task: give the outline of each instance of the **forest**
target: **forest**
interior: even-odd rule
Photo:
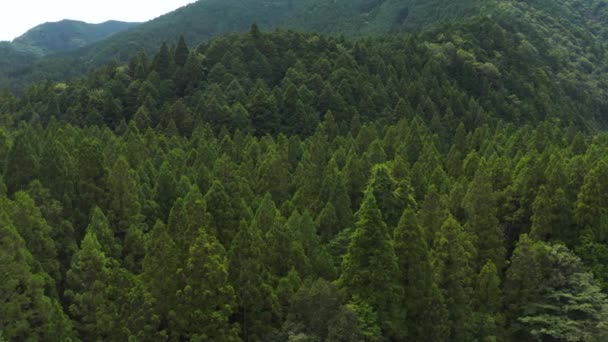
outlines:
[[[493,17],[481,16],[441,23],[418,33],[357,38],[282,30],[266,31],[253,24],[248,32],[224,35],[193,47],[183,38],[165,43],[154,53],[142,50],[125,63],[114,61],[77,80],[36,82],[18,96],[7,91],[0,93],[0,314],[0,341],[249,341],[330,342],[429,341],[608,341],[608,151],[605,44],[594,44],[582,30],[565,37],[566,24],[541,27],[512,19],[515,7]],[[548,18],[531,11],[536,24]]]

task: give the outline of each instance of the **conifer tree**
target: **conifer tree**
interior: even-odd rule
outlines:
[[[175,50],[174,60],[176,65],[179,66],[183,66],[186,64],[189,54],[189,50],[186,44],[183,36],[180,36],[177,46]]]
[[[176,315],[176,308],[177,302],[176,295],[178,288],[176,273],[179,268],[180,255],[175,242],[166,225],[158,220],[149,234],[146,245],[146,253],[143,263],[143,271],[142,278],[145,282],[147,289],[154,300],[154,313],[160,323],[160,327],[168,327],[169,318]]]
[[[404,290],[403,302],[403,306],[406,310],[408,338],[415,340],[421,339],[427,333],[420,328],[422,328],[421,321],[423,320],[424,312],[431,301],[433,281],[433,270],[425,232],[418,222],[414,211],[408,207],[404,212],[394,233],[395,245],[395,252],[399,261],[399,269],[401,277],[401,284]]]
[[[111,257],[119,260],[121,253],[121,247],[119,241],[115,238],[114,233],[110,228],[108,220],[101,209],[98,207],[94,207],[90,223],[86,231],[92,231],[95,235],[100,245],[103,252],[107,257]]]
[[[351,207],[354,210],[358,209],[363,198],[363,193],[369,174],[369,170],[357,154],[352,150],[348,155],[346,165],[343,170],[343,171],[347,185],[347,190],[351,200]]]
[[[178,302],[176,310],[179,314],[175,319],[175,333],[182,337],[197,340],[220,341],[238,341],[238,325],[230,322],[230,317],[235,309],[236,305],[234,290],[228,281],[228,264],[224,249],[216,238],[207,232],[204,228],[200,228],[197,236],[190,247],[187,261],[183,270],[176,275],[181,279],[181,287],[176,294]]]
[[[0,213],[0,273],[3,279],[0,283],[0,325],[1,337],[10,340],[41,340],[45,339],[60,340],[67,340],[75,337],[72,331],[72,322],[65,316],[59,303],[45,294],[45,284],[47,275],[33,271],[33,258],[27,249],[24,241],[4,213]]]
[[[136,173],[130,168],[126,158],[121,156],[115,163],[108,175],[108,190],[111,195],[108,215],[112,226],[115,230],[115,234],[119,237],[125,236],[124,235],[131,224],[138,224],[141,220],[141,207],[139,199],[139,192]]]
[[[330,202],[335,211],[337,220],[340,225],[334,228],[339,230],[349,225],[352,217],[352,212],[350,200],[346,187],[346,183],[344,180],[343,174],[339,171],[338,166],[334,158],[331,158],[324,173],[320,196],[316,203],[320,204]],[[332,238],[338,231],[325,231],[325,238]]]
[[[575,211],[575,216],[578,224],[583,228],[593,233],[597,241],[606,241],[608,238],[608,195],[604,190],[608,185],[608,161],[604,160],[600,160],[592,168],[585,177],[584,182],[578,194]]]
[[[3,175],[9,193],[13,193],[20,190],[24,190],[31,181],[35,179],[40,166],[40,162],[34,142],[30,140],[31,134],[22,133],[16,136],[12,146],[6,157],[6,168]]]
[[[417,331],[424,336],[425,340],[436,342],[450,341],[450,320],[448,308],[441,290],[436,283],[433,283],[430,289],[430,296],[428,301],[418,323]]]
[[[465,210],[467,221],[466,227],[468,231],[474,235],[478,255],[477,262],[477,269],[480,269],[490,259],[498,269],[502,269],[505,264],[505,256],[504,237],[496,215],[496,209],[495,198],[488,174],[484,167],[480,167],[477,171],[474,178],[470,184],[467,192],[463,200],[463,207]]]
[[[387,164],[381,164],[373,168],[371,177],[366,191],[373,193],[379,208],[383,214],[383,218],[387,225],[392,229],[396,227],[404,209],[408,206],[413,204],[410,194],[405,194],[404,189],[400,188],[398,183],[392,176],[389,168]]]
[[[163,220],[167,220],[171,209],[172,208],[177,196],[176,191],[176,184],[177,182],[168,161],[164,161],[161,165],[156,183],[155,190],[156,196],[155,200],[159,207],[160,212],[160,216]]]
[[[502,307],[502,293],[499,275],[496,267],[491,260],[488,260],[481,270],[478,276],[475,292],[475,303],[474,303],[477,329],[476,330],[477,339],[481,341],[492,340],[502,340],[504,336],[503,333],[504,317],[501,313]]]
[[[473,280],[475,250],[469,236],[462,227],[453,217],[449,216],[436,235],[433,247],[434,255],[434,267],[438,284],[442,291],[449,312],[450,332],[450,339],[457,340],[470,340],[473,326],[472,316]]]
[[[278,302],[269,283],[269,271],[264,261],[266,247],[260,231],[255,223],[250,225],[241,220],[239,230],[232,243],[229,253],[229,265],[230,282],[234,287],[237,297],[238,309],[234,317],[235,321],[239,323],[241,331],[240,337],[245,341],[261,341],[273,328],[278,311]]]
[[[110,302],[106,295],[111,270],[108,258],[104,254],[94,232],[89,230],[82,241],[79,251],[74,255],[71,267],[66,276],[66,290],[65,295],[68,300],[70,315],[75,322],[75,327],[80,337],[84,340],[94,340],[107,338],[112,334],[115,322],[113,318],[115,314],[115,303]]]
[[[35,268],[35,271],[42,271],[48,274],[58,283],[61,279],[57,257],[57,248],[52,236],[52,229],[45,220],[40,210],[28,194],[24,192],[16,192],[12,208],[8,209],[12,223],[26,243],[26,247],[35,259],[36,264],[41,265]]]
[[[239,218],[244,216],[244,214],[238,199],[232,198],[227,194],[225,189],[221,182],[217,180],[214,182],[204,198],[205,205],[210,217],[210,226],[213,226],[218,235],[218,238],[223,245],[228,246],[237,232],[237,229],[239,225]]]
[[[206,205],[200,192],[197,186],[195,185],[190,187],[189,191],[184,198],[179,198],[174,205],[169,216],[168,228],[174,239],[181,256],[185,256],[188,251],[188,247],[196,236],[199,228],[206,225],[208,221],[208,217],[206,209]],[[216,236],[216,231],[212,233]]]
[[[398,336],[403,333],[403,328],[398,328],[398,304],[402,299],[402,289],[394,275],[399,275],[398,262],[386,223],[382,220],[382,214],[378,207],[373,193],[369,190],[358,213],[354,232],[342,265],[342,274],[339,280],[340,284],[351,298],[357,298],[369,304],[378,314],[378,318],[384,333],[388,336]]]
[[[162,78],[166,78],[172,73],[173,63],[173,59],[170,54],[169,49],[166,43],[163,43],[159,51],[153,60],[152,65],[152,70],[156,71]]]

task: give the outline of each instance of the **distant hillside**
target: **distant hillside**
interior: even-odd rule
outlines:
[[[603,48],[600,38],[607,37],[608,9],[604,0],[592,0],[585,2],[570,0],[551,1],[547,0],[532,0],[526,1],[508,0],[334,0],[203,0],[189,5],[155,19],[82,48],[45,57],[36,62],[25,72],[16,77],[10,77],[0,68],[0,79],[8,77],[12,89],[21,89],[32,82],[44,79],[63,80],[82,75],[112,61],[125,62],[142,48],[149,53],[156,51],[162,42],[176,42],[181,34],[191,47],[223,34],[246,31],[255,21],[262,30],[280,28],[329,34],[343,34],[347,36],[376,36],[391,33],[422,31],[441,23],[479,16],[499,17],[517,30],[548,38],[548,47],[554,54],[553,58],[568,63],[586,66],[598,58],[597,52]],[[570,60],[561,56],[572,55]]]
[[[114,59],[125,61],[137,51],[143,48],[149,52],[154,51],[165,41],[175,41],[182,34],[190,45],[197,45],[219,35],[246,31],[254,21],[261,29],[270,30],[277,27],[330,34],[340,33],[352,36],[418,30],[443,19],[469,15],[478,13],[481,0],[461,0],[457,1],[435,0],[337,0],[333,1],[317,0],[207,0],[196,2],[141,25],[131,30],[115,35],[65,58],[77,58],[92,67],[100,66]]]
[[[116,21],[109,21],[98,24],[91,24],[79,21],[69,20],[64,20],[57,22],[51,22],[42,24],[31,29],[24,34],[13,41],[15,48],[41,56],[49,54],[73,50],[101,40],[115,33],[124,31],[139,24],[131,23]]]

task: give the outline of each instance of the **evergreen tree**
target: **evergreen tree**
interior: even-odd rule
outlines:
[[[504,290],[506,309],[507,327],[510,336],[517,339],[529,337],[518,318],[524,315],[527,310],[529,303],[536,301],[539,296],[538,292],[540,288],[542,280],[542,266],[540,262],[540,256],[539,245],[529,238],[525,233],[520,238],[511,257],[510,266],[506,273]]]
[[[222,183],[216,180],[214,182],[204,198],[207,210],[210,216],[210,224],[217,233],[220,241],[224,246],[229,246],[234,236],[236,235],[239,224],[239,218],[243,217],[244,213],[238,198],[231,198],[226,191]]]
[[[111,196],[109,204],[109,211],[108,215],[112,226],[115,230],[116,236],[123,237],[130,225],[139,223],[142,219],[140,215],[141,206],[139,200],[139,191],[135,172],[130,168],[128,162],[125,157],[120,156],[108,174],[108,189]]]
[[[451,215],[446,220],[437,234],[433,245],[434,255],[434,266],[437,281],[443,293],[449,314],[450,334],[450,339],[457,340],[468,340],[472,338],[471,331],[473,327],[472,316],[473,282],[473,264],[475,251],[468,235],[457,221]]]
[[[174,60],[176,65],[179,66],[184,66],[186,63],[188,59],[189,53],[190,53],[183,36],[180,36],[177,46],[175,49]]]
[[[489,260],[482,268],[478,276],[475,292],[475,314],[477,322],[476,336],[478,341],[498,340],[502,340],[504,335],[502,330],[504,322],[503,314],[501,314],[502,304],[502,294],[500,280],[496,266]]]
[[[55,242],[52,235],[52,229],[48,224],[42,215],[41,211],[27,193],[23,192],[19,192],[15,194],[15,200],[12,206],[8,211],[13,224],[25,242],[26,247],[35,259],[35,264],[40,265],[33,270],[45,272],[52,277],[57,283],[62,279],[59,270],[59,264],[57,261],[57,250]]]
[[[149,234],[146,245],[146,255],[143,261],[143,271],[142,278],[145,282],[146,286],[154,300],[154,314],[160,322],[160,326],[166,328],[169,324],[169,319],[175,317],[177,314],[176,308],[177,302],[176,294],[178,290],[178,285],[176,273],[179,268],[179,252],[172,236],[164,223],[157,221],[153,229]]]
[[[342,312],[342,299],[338,290],[335,285],[323,279],[319,279],[313,282],[307,282],[297,291],[291,301],[288,314],[283,329],[291,336],[300,334],[308,336],[312,339],[323,340],[327,340],[333,321]]]
[[[399,223],[394,233],[395,245],[395,251],[399,261],[399,269],[401,277],[401,283],[404,289],[403,306],[405,309],[407,317],[407,324],[408,338],[415,340],[420,339],[428,333],[421,329],[425,326],[421,323],[424,318],[424,312],[431,303],[431,299],[433,283],[433,270],[431,262],[429,250],[426,240],[426,235],[423,229],[418,223],[416,216],[413,210],[408,208],[404,211]]]
[[[60,340],[66,340],[74,338],[71,321],[65,316],[59,303],[45,294],[45,284],[47,275],[33,271],[33,258],[26,248],[25,243],[17,231],[4,214],[0,214],[0,261],[0,274],[3,274],[3,279],[0,283],[0,299],[3,303],[0,307],[0,337],[10,340],[41,340],[45,339]]]
[[[498,269],[503,269],[506,260],[504,260],[506,252],[503,241],[504,239],[498,219],[496,217],[496,206],[493,192],[488,173],[482,166],[477,171],[474,178],[471,182],[467,192],[463,200],[463,207],[465,210],[467,221],[466,227],[468,231],[475,235],[476,248],[478,253],[477,264],[477,269],[480,269],[490,259]]]
[[[179,333],[182,337],[197,340],[220,341],[238,341],[238,326],[229,321],[236,305],[234,290],[228,281],[228,264],[224,249],[216,238],[207,232],[204,228],[200,228],[197,236],[190,247],[189,254],[185,267],[182,272],[178,272],[177,276],[181,279],[182,287],[177,293],[178,304],[175,310],[180,313],[175,320],[175,334]]]
[[[34,142],[30,140],[31,135],[23,133],[16,136],[12,146],[6,158],[6,170],[4,170],[4,179],[9,193],[13,193],[20,190],[24,190],[29,183],[36,178],[40,165],[38,154]]]
[[[75,322],[75,327],[81,339],[86,340],[94,340],[108,338],[113,332],[114,324],[118,323],[113,319],[115,314],[115,303],[110,302],[106,295],[111,270],[109,261],[103,252],[94,232],[89,230],[83,239],[79,251],[74,255],[71,267],[66,276],[66,290],[65,295],[68,300],[70,315]]]
[[[264,260],[265,243],[261,236],[261,233],[255,224],[250,225],[241,220],[239,231],[231,245],[229,253],[229,265],[230,282],[234,287],[237,297],[238,309],[234,318],[239,324],[241,329],[241,338],[245,341],[262,341],[276,323],[278,308],[278,302],[269,283],[269,272]]]
[[[197,186],[195,185],[190,187],[189,191],[184,198],[179,198],[174,205],[169,216],[168,229],[173,237],[181,256],[185,256],[192,241],[196,238],[198,229],[203,226],[206,226],[208,219],[205,202]],[[216,236],[216,232],[212,233]]]
[[[108,220],[101,209],[98,207],[94,207],[91,221],[87,229],[95,234],[103,252],[107,256],[119,260],[121,253],[121,247],[119,242],[115,237],[113,232],[110,228]]]
[[[400,188],[398,183],[392,176],[389,167],[385,163],[374,167],[372,171],[372,175],[366,191],[371,191],[376,199],[379,208],[383,214],[383,218],[389,227],[393,230],[397,225],[400,217],[406,207],[414,204],[410,194],[404,193],[404,189]]]
[[[578,224],[583,228],[593,233],[596,240],[604,242],[608,237],[608,195],[604,190],[608,185],[608,161],[600,159],[586,175],[582,186],[578,195],[575,211],[575,216]]]
[[[376,204],[375,196],[371,191],[366,194],[366,198],[357,214],[357,220],[354,232],[342,265],[342,273],[339,282],[351,298],[358,298],[367,303],[378,312],[378,318],[384,333],[388,336],[398,337],[404,330],[398,327],[399,314],[398,309],[398,304],[402,299],[402,289],[394,275],[399,275],[399,268],[398,263],[388,229],[382,218],[382,214]]]
[[[156,199],[156,203],[158,204],[160,212],[160,216],[164,221],[168,218],[171,208],[172,208],[177,196],[176,191],[177,181],[168,162],[164,161],[161,166],[155,187]]]
[[[450,320],[448,308],[446,304],[441,290],[436,283],[433,283],[430,292],[429,302],[426,305],[426,310],[423,311],[417,330],[421,332],[426,340],[435,342],[450,341]]]
[[[173,63],[173,59],[170,54],[169,49],[166,43],[163,43],[159,51],[153,60],[152,65],[152,70],[156,71],[162,78],[166,78],[172,73]]]

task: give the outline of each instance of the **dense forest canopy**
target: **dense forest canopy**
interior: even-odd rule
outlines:
[[[263,29],[268,23],[253,24],[247,32],[224,35],[194,46],[186,35],[105,66],[77,80],[35,83],[20,95],[0,92],[0,275],[0,340],[269,341],[606,341],[608,334],[608,152],[605,42],[604,1],[499,1],[490,13],[476,1],[436,2],[408,1],[409,13],[428,13],[428,19],[467,13],[465,18],[439,23],[415,33],[353,37]],[[371,18],[392,12],[406,1],[387,0],[309,4],[319,20],[329,5],[367,12]],[[294,10],[295,2],[271,2]],[[184,15],[203,1],[176,12]]]

